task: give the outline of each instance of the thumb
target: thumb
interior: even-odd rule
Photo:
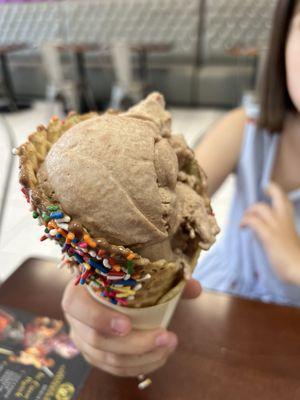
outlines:
[[[186,284],[182,297],[182,298],[186,299],[190,299],[197,298],[201,293],[202,289],[200,284],[199,281],[198,281],[194,279],[190,279]]]

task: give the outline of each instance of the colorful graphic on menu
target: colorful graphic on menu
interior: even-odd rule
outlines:
[[[84,382],[90,369],[67,334],[66,327],[63,321],[53,319],[43,316],[37,316],[23,311],[5,307],[0,307],[0,399],[5,400],[19,399],[38,400],[77,400],[80,388]]]

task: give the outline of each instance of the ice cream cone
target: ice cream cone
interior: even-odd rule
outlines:
[[[172,314],[187,278],[191,273],[201,248],[206,249],[211,245],[218,230],[206,191],[206,177],[194,158],[192,151],[178,138],[170,136],[170,115],[164,108],[163,96],[155,93],[120,117],[111,111],[107,112],[103,118],[94,113],[80,116],[72,112],[63,122],[54,116],[47,127],[41,126],[15,152],[20,158],[20,181],[22,189],[33,211],[33,215],[46,230],[40,240],[51,239],[61,246],[63,255],[62,264],[74,269],[77,275],[76,284],[87,284],[95,297],[112,307],[125,308],[136,319],[138,314],[140,320],[136,325],[152,326],[158,324],[166,324]],[[146,142],[155,145],[155,160],[151,159],[153,152],[139,153],[141,145],[137,146],[133,158],[127,157],[127,153],[122,153],[118,172],[124,181],[118,182],[119,177],[110,158],[103,168],[107,171],[112,167],[109,177],[117,196],[105,186],[106,179],[102,176],[97,180],[99,170],[81,182],[83,186],[94,188],[89,182],[95,182],[103,177],[104,192],[113,203],[123,208],[116,228],[113,233],[114,215],[110,201],[103,202],[97,209],[105,220],[106,215],[102,208],[110,215],[106,223],[108,237],[97,235],[102,228],[101,223],[97,225],[90,207],[76,203],[76,195],[84,193],[83,201],[93,199],[86,191],[77,190],[70,186],[69,172],[62,169],[74,162],[76,178],[81,176],[76,166],[89,164],[90,158],[78,165],[76,157],[83,153],[72,153],[81,144],[80,137],[82,127],[85,134],[89,132],[91,143],[100,142],[102,147],[110,141],[107,149],[114,149],[112,157],[118,162],[117,149],[124,144],[120,143],[119,132],[124,132],[124,139],[127,134],[133,147],[140,136]],[[136,201],[142,200],[138,207],[123,188],[123,184],[128,178],[128,174],[122,174],[123,163],[128,162],[133,169],[138,159],[148,161],[141,177],[145,177],[153,162],[157,176],[157,182],[150,176],[150,181],[156,201],[143,196],[143,188],[133,189]],[[163,257],[153,259],[141,251],[148,236],[150,244],[160,243],[160,238],[168,239],[173,258]],[[57,191],[64,190],[60,199],[64,199],[65,184],[75,196],[75,201],[67,206],[68,212],[58,199],[54,181],[58,182]],[[115,244],[110,238],[118,235],[118,226],[122,231],[118,241],[122,243],[127,239],[140,244],[133,247]],[[51,151],[50,160],[55,171],[53,182],[49,178],[45,164]],[[148,215],[153,202],[155,213],[153,218]],[[85,143],[85,152],[90,154],[91,146]],[[142,321],[141,314],[148,315],[148,323]],[[64,154],[71,157],[70,161],[65,162]],[[117,201],[121,195],[125,198],[123,202]],[[101,156],[104,164],[105,152]],[[137,172],[134,176],[141,179]]]

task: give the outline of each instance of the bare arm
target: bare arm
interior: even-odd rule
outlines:
[[[208,177],[208,187],[209,195],[212,195],[221,185],[225,179],[234,169],[238,161],[243,138],[243,134],[246,117],[245,112],[243,108],[238,108],[231,111],[223,118],[213,126],[213,127],[204,137],[195,150],[196,157],[199,163],[204,170]]]

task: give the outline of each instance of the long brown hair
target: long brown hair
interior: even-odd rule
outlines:
[[[283,129],[285,115],[287,111],[296,111],[288,92],[287,87],[285,57],[285,51],[286,43],[289,31],[290,23],[293,17],[295,8],[300,0],[278,0],[273,19],[273,23],[269,46],[268,54],[262,77],[260,91],[260,102],[261,106],[260,117],[258,123],[260,127],[265,128],[271,132],[279,132]]]

